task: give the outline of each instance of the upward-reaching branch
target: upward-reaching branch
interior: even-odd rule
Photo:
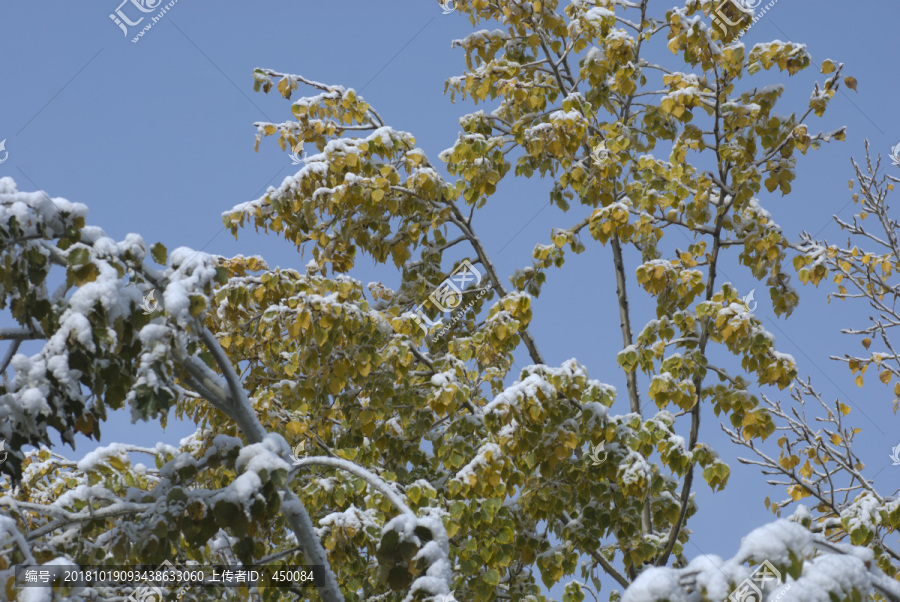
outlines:
[[[633,335],[621,243],[618,234],[614,232],[611,238],[611,242],[616,278],[616,289],[623,343],[625,349],[633,344]],[[637,370],[626,371],[626,379],[631,411],[641,416],[641,406],[637,380]],[[653,530],[649,494],[643,501],[641,518],[643,535],[649,535]],[[640,52],[644,38],[643,29],[646,18],[647,5],[649,0],[641,0],[641,22],[637,37],[637,45],[635,51],[635,59],[640,62]],[[627,126],[630,119],[631,105],[634,95],[627,97],[622,113],[622,124]]]
[[[282,488],[282,509],[289,524],[310,563],[324,566],[325,583],[317,586],[321,598],[328,602],[343,602],[343,597],[333,572],[330,567],[327,555],[315,532],[313,523],[305,507],[286,483]],[[230,360],[218,341],[206,327],[199,326],[201,338],[213,356],[219,368],[225,376],[229,390],[229,414],[244,434],[249,443],[261,443],[267,433],[259,420],[234,368]],[[281,454],[285,460],[290,457],[290,450],[285,441]]]
[[[451,204],[454,217],[453,223],[463,231],[463,235],[467,238],[475,251],[491,282],[491,286],[501,298],[509,294],[500,279],[497,271],[485,249],[481,241],[455,204]],[[519,332],[533,362],[538,365],[544,364],[545,360],[540,352],[534,339],[526,327]]]
[[[684,479],[680,496],[680,508],[677,520],[673,523],[664,549],[657,561],[657,567],[666,565],[683,527],[690,499],[695,463],[690,462]],[[725,205],[719,211],[715,221],[715,229],[713,233],[713,247],[708,259],[708,271],[705,286],[705,298],[708,303],[713,296],[717,272],[717,264],[721,247],[721,233],[729,205]],[[695,404],[691,410],[691,424],[687,449],[693,451],[698,441],[701,416],[701,405],[703,397],[703,377],[699,372],[694,375],[693,382],[696,394]],[[718,158],[719,174],[721,182],[727,182],[728,170],[721,155],[719,130],[721,115],[720,110],[721,86],[717,76],[716,83],[717,87],[714,128],[716,141],[715,151]],[[704,357],[709,339],[709,329],[710,317],[701,320],[701,330],[697,353]],[[720,189],[720,198],[725,199],[725,191]]]

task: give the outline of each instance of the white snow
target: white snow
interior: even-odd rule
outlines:
[[[351,504],[346,510],[330,513],[318,521],[322,527],[330,529],[333,533],[336,530],[344,532],[351,536],[361,531],[379,527],[376,519],[380,511],[374,509],[362,510]],[[324,529],[317,529],[320,535],[324,533]]]
[[[803,563],[802,575],[795,580],[784,571],[779,571],[782,584],[769,583],[770,589],[765,599],[769,601],[790,602],[821,602],[831,599],[848,597],[854,589],[865,599],[873,590],[873,583],[892,591],[900,587],[876,567],[872,550],[863,547],[840,544],[819,545],[815,535],[793,520],[780,519],[755,530],[743,538],[737,554],[732,558],[724,561],[716,556],[699,556],[683,568],[652,567],[644,570],[624,593],[621,602],[700,602],[699,592],[703,591],[709,600],[724,600],[767,561],[773,567],[789,567],[793,559],[801,559]],[[793,518],[803,517],[809,511],[803,508]],[[687,585],[693,590],[687,594]]]
[[[555,388],[543,378],[535,374],[531,374],[524,380],[509,387],[502,392],[492,401],[485,406],[483,412],[486,414],[496,413],[499,415],[504,415],[508,412],[510,407],[515,407],[522,401],[527,398],[533,398],[537,396],[540,391],[544,396],[549,397],[555,394]]]
[[[116,456],[120,458],[127,458],[126,446],[121,443],[112,443],[111,445],[99,447],[93,451],[86,454],[77,464],[78,469],[84,472],[92,471],[96,466],[111,456]]]
[[[425,508],[421,510],[424,516],[418,517],[410,513],[404,513],[390,520],[384,527],[385,532],[391,530],[396,531],[401,542],[413,542],[420,548],[413,561],[424,560],[427,566],[425,575],[418,577],[411,585],[404,602],[413,602],[418,591],[432,596],[449,594],[452,580],[452,567],[448,558],[449,550],[449,541],[441,519],[435,508]],[[423,543],[414,532],[419,527],[425,527],[431,532],[433,540]]]
[[[454,478],[468,484],[474,483],[477,479],[477,475],[480,469],[489,465],[493,459],[502,457],[502,453],[499,446],[493,443],[486,443],[481,446],[473,459],[456,474]]]

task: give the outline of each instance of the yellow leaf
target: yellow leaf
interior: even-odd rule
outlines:
[[[783,457],[779,459],[780,464],[787,470],[791,470],[799,464],[799,459],[796,455],[792,455],[788,457]]]
[[[306,430],[300,422],[294,421],[289,421],[285,427],[286,431],[293,438],[300,436]]]
[[[831,435],[830,439],[833,445],[838,445],[843,441],[840,435],[839,435],[835,433]]]
[[[808,460],[806,460],[803,466],[800,470],[801,475],[803,475],[807,479],[811,478],[812,472],[812,468]]]
[[[301,326],[299,321],[294,321],[288,325],[288,333],[290,337],[295,338],[299,337],[301,330]]]
[[[812,494],[804,487],[796,485],[794,485],[788,488],[788,492],[793,500],[797,501]]]
[[[855,91],[857,91],[857,81],[855,78],[851,77],[845,77],[844,82],[847,87]]]
[[[881,373],[879,377],[881,381],[885,384],[889,383],[891,379],[891,372],[888,370],[886,370]]]
[[[868,349],[870,347],[871,343],[871,339],[869,338],[864,338],[862,341],[862,345],[863,345],[865,349]]]
[[[838,406],[842,415],[846,415],[850,413],[851,410],[850,407],[844,404],[839,402]]]
[[[861,374],[859,375],[858,375],[854,381],[857,385],[857,386],[862,387],[863,385],[863,379]]]

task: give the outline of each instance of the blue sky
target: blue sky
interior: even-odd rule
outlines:
[[[90,206],[90,221],[119,240],[131,231],[174,248],[182,245],[224,255],[261,254],[274,266],[301,268],[306,262],[285,242],[245,231],[237,242],[222,227],[220,212],[256,197],[292,172],[289,157],[269,139],[254,153],[254,122],[289,120],[289,104],[276,94],[253,93],[251,71],[259,66],[357,89],[393,127],[411,132],[433,160],[457,138],[458,117],[469,110],[443,96],[444,78],[463,72],[462,51],[450,49],[450,41],[471,31],[470,23],[457,13],[444,15],[435,0],[349,1],[318,2],[270,0],[229,4],[181,0],[135,44],[109,18],[119,1],[103,1],[88,6],[63,2],[7,2],[0,5],[0,71],[5,75],[0,100],[0,140],[5,138],[9,159],[0,165],[0,176],[13,176],[21,190],[40,189]],[[900,140],[899,79],[884,64],[894,64],[889,52],[900,17],[900,5],[886,0],[852,4],[830,0],[779,0],[742,39],[747,45],[777,39],[806,43],[817,66],[826,58],[846,63],[844,73],[859,80],[858,94],[842,88],[823,120],[813,120],[813,130],[848,126],[847,140],[800,157],[793,195],[763,194],[760,200],[789,235],[796,236],[802,230],[843,241],[830,215],[850,216],[850,156],[862,159],[864,138],[883,156]],[[859,352],[858,342],[840,334],[840,328],[864,324],[864,307],[826,303],[823,288],[801,288],[801,307],[788,320],[774,319],[762,285],[757,289],[758,313],[777,338],[778,348],[796,357],[801,375],[809,374],[828,400],[838,396],[854,409],[850,419],[863,430],[857,448],[882,494],[892,494],[900,485],[900,467],[892,467],[887,453],[900,441],[887,387],[855,387],[847,369],[827,358],[848,349]],[[569,259],[563,271],[551,272],[544,293],[536,303],[533,332],[551,366],[574,356],[589,367],[594,378],[625,388],[614,358],[620,345],[609,250],[589,243],[587,253]],[[781,500],[784,490],[766,485],[758,470],[736,463],[737,451],[725,441],[711,412],[704,420],[700,438],[716,447],[732,466],[731,482],[724,492],[713,495],[702,482],[696,487],[700,511],[689,526],[696,534],[686,553],[732,556],[742,535],[773,517],[761,504],[765,495]],[[551,227],[567,227],[579,218],[547,206],[546,182],[508,180],[475,221],[502,274],[529,264],[533,245],[548,242]],[[104,443],[126,440],[135,444],[172,443],[189,432],[188,426],[172,424],[164,434],[155,424],[131,424],[123,414],[104,426]],[[804,107],[818,70],[812,69],[798,76],[772,78],[788,86],[780,113]],[[363,281],[395,281],[397,273],[362,260],[353,275]],[[724,277],[744,291],[757,286],[746,272],[728,266]],[[97,444],[81,440],[75,455],[79,457]],[[625,395],[616,408],[627,411]]]

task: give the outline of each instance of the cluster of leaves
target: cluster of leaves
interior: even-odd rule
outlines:
[[[85,565],[155,564],[164,560],[209,561],[212,537],[227,537],[239,561],[249,565],[266,557],[269,547],[261,542],[272,538],[289,544],[281,547],[299,565],[304,557],[290,543],[306,511],[299,505],[281,513],[282,502],[297,502],[287,483],[286,442],[279,434],[268,440],[251,410],[210,367],[227,372],[231,364],[220,363],[222,348],[203,323],[214,300],[213,291],[234,276],[235,264],[180,248],[170,255],[158,244],[149,252],[139,236],[130,235],[118,243],[85,222],[86,207],[39,193],[20,193],[10,178],[0,180],[0,260],[6,266],[2,302],[19,326],[0,329],[0,338],[13,341],[2,360],[3,379],[0,388],[1,437],[11,445],[2,467],[9,493],[0,498],[16,527],[28,536],[13,536],[14,548],[2,556],[3,589],[9,593],[13,583],[12,564],[56,561]],[[75,464],[48,452],[52,428],[71,444],[75,431],[97,439],[108,409],[120,409],[128,403],[135,421],[159,416],[164,425],[167,411],[204,417],[210,425],[226,422],[241,438],[216,439],[216,430],[202,429],[180,449],[138,450],[155,455],[157,471],[131,465],[123,448],[115,446]],[[160,294],[163,306],[156,313],[143,310],[151,292]],[[143,262],[148,255],[167,267],[160,272]],[[18,353],[23,342],[36,347],[34,355]],[[39,449],[27,454],[20,450],[30,445]],[[314,553],[306,541],[304,552]]]
[[[261,557],[260,530],[271,528],[285,530],[283,519],[279,519],[280,501],[277,489],[286,482],[290,466],[273,453],[273,444],[246,445],[241,439],[208,433],[183,440],[179,449],[160,444],[154,449],[115,444],[97,450],[76,464],[44,448],[27,454],[15,496],[0,499],[9,517],[19,522],[35,541],[27,554],[19,550],[3,560],[5,572],[14,563],[43,564],[57,559],[63,547],[68,564],[100,567],[130,564],[159,565],[166,561],[182,565],[223,563],[213,544],[223,540],[237,561],[249,565]],[[113,587],[68,588],[60,588],[60,593],[78,597],[107,596],[122,592]],[[203,600],[213,592],[196,588],[183,591],[188,600]],[[148,454],[154,461],[154,468],[132,463],[130,454]],[[246,600],[247,586],[216,594]],[[16,598],[12,577],[2,584],[8,599]]]

